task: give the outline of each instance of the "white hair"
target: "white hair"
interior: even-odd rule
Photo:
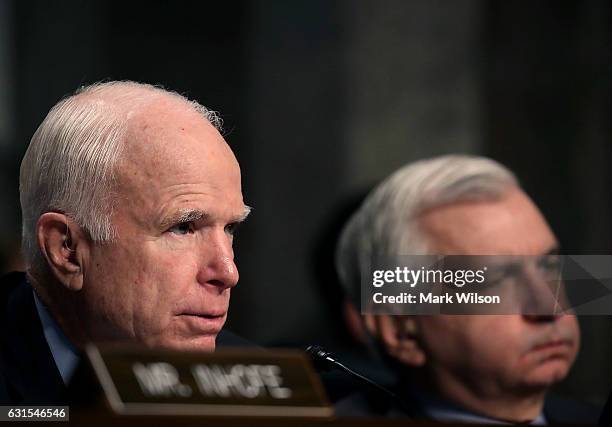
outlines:
[[[199,113],[219,131],[222,123],[217,113],[175,92],[168,91],[160,87],[129,81],[111,81],[98,83],[80,88],[72,95],[58,102],[49,112],[34,134],[21,164],[20,173],[20,200],[22,212],[22,246],[27,265],[34,271],[44,265],[37,243],[36,228],[38,220],[43,213],[53,211],[65,213],[84,229],[93,241],[103,242],[112,240],[116,235],[111,219],[113,208],[113,192],[116,166],[123,150],[130,117],[138,110],[163,96],[173,98]]]
[[[500,198],[513,186],[518,186],[517,180],[513,173],[500,164],[488,158],[463,155],[447,155],[415,162],[401,168],[385,180],[368,195],[358,210],[351,217],[342,231],[336,251],[336,268],[344,290],[356,303],[360,302],[361,273],[364,267],[374,265],[376,261],[386,257],[406,255],[432,255],[429,248],[430,242],[421,228],[419,217],[422,211],[455,202],[477,200],[494,200]]]

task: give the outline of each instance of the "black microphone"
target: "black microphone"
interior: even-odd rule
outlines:
[[[385,394],[395,400],[402,408],[405,412],[411,416],[415,415],[416,411],[405,402],[398,396],[390,390],[370,379],[356,372],[338,360],[336,356],[322,347],[315,345],[311,345],[306,348],[306,352],[311,358],[316,369],[320,371],[328,372],[337,369],[359,380],[376,390]]]

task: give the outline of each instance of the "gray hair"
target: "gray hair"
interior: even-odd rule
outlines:
[[[366,198],[359,209],[352,216],[342,231],[336,251],[336,269],[345,292],[356,302],[360,302],[361,272],[364,266],[374,265],[375,260],[390,256],[411,255],[430,255],[430,242],[420,226],[419,215],[426,210],[455,202],[475,200],[492,200],[500,198],[511,186],[518,186],[517,180],[513,173],[500,164],[488,158],[463,155],[448,155],[419,161],[406,165],[394,173],[373,190]]]
[[[116,235],[111,221],[115,170],[125,144],[125,138],[130,119],[136,111],[163,96],[174,98],[199,113],[219,131],[222,123],[217,113],[175,92],[168,91],[160,87],[129,81],[109,81],[82,87],[73,94],[57,103],[49,112],[34,134],[21,164],[20,173],[20,200],[22,212],[22,246],[27,265],[34,270],[44,265],[37,243],[36,228],[38,219],[43,213],[52,211],[63,212],[77,222],[89,235],[93,241],[103,242],[112,240]]]

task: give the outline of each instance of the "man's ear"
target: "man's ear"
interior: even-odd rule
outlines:
[[[385,348],[390,355],[402,363],[412,367],[420,367],[424,365],[426,361],[426,355],[419,341],[419,335],[417,318],[414,316],[404,316],[376,315],[366,314],[364,320],[369,333],[381,340]]]
[[[68,290],[77,291],[81,289],[83,284],[83,260],[89,248],[89,240],[79,225],[65,214],[54,212],[48,212],[41,215],[37,223],[37,236],[39,248],[51,271],[61,284]]]

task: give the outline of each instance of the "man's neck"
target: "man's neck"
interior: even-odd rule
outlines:
[[[542,388],[527,390],[523,389],[519,392],[511,393],[495,386],[476,388],[458,378],[448,376],[444,378],[438,378],[432,382],[437,385],[433,391],[442,398],[473,413],[500,420],[516,423],[529,422],[539,417],[542,413],[546,393],[546,389]]]
[[[27,279],[44,305],[50,315],[73,345],[79,350],[83,350],[83,343],[87,342],[87,338],[82,331],[75,327],[83,323],[79,320],[73,303],[74,295],[62,289],[60,284],[50,279],[45,281],[46,285],[41,285],[41,281],[35,276],[27,272]]]
[[[46,340],[57,368],[65,384],[68,384],[79,362],[79,355],[77,350],[63,332],[57,323],[52,317],[38,296],[35,290],[32,289],[33,296],[37,312],[40,319],[45,339]]]

